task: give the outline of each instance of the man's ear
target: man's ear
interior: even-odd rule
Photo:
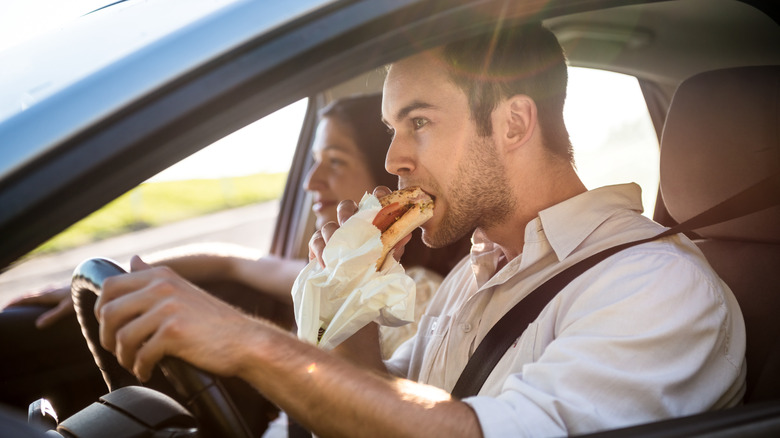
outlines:
[[[504,119],[504,131],[502,134],[507,152],[523,146],[528,143],[533,136],[537,127],[537,109],[534,100],[525,95],[515,95],[506,99],[501,106]]]

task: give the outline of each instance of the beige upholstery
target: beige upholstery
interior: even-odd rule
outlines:
[[[675,93],[663,132],[661,155],[661,188],[664,201],[672,217],[679,222],[687,219],[772,174],[780,172],[780,66],[734,68],[704,73],[693,77],[684,82]],[[769,210],[719,225],[697,230],[697,234],[707,237],[780,243],[780,205]]]
[[[760,66],[726,69],[700,74],[683,82],[673,97],[661,142],[661,189],[664,202],[673,218],[681,222],[711,207],[754,183],[780,171],[780,66]],[[780,398],[780,205],[738,219],[697,230],[702,239],[697,242],[712,265],[737,296],[745,318],[748,336],[747,354],[748,368],[747,402]]]

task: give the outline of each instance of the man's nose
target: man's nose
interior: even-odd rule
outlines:
[[[392,141],[388,150],[386,158],[385,167],[388,172],[400,176],[404,176],[413,172],[416,167],[414,151],[413,145],[409,141],[405,141],[397,136]]]

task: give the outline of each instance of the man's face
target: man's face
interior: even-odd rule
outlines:
[[[392,66],[385,82],[383,98],[383,119],[395,134],[387,155],[386,169],[400,177],[400,187],[418,185],[435,198],[434,217],[423,226],[423,239],[429,246],[438,247],[451,243],[477,227],[486,228],[501,222],[506,217],[508,205],[505,201],[508,189],[503,167],[492,137],[479,137],[471,117],[467,99],[463,91],[452,83],[442,62],[432,50],[401,61]]]

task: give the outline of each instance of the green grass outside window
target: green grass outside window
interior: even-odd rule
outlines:
[[[156,182],[144,183],[118,198],[48,241],[36,249],[33,253],[49,253],[68,249],[132,231],[166,224],[222,210],[280,198],[286,182],[287,173],[276,173],[217,179]]]

